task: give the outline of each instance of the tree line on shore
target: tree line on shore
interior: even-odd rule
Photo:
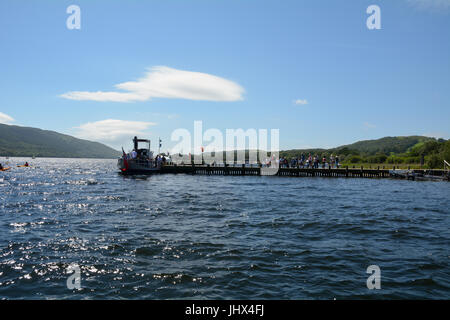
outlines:
[[[308,155],[316,155],[321,159],[325,156],[328,160],[331,155],[339,156],[341,164],[345,165],[366,164],[408,165],[419,165],[425,168],[435,169],[444,167],[444,160],[450,163],[450,140],[432,138],[415,136],[409,137],[388,137],[376,140],[362,141],[350,145],[329,149],[314,149],[281,151],[280,156],[290,159],[299,157],[303,154]]]

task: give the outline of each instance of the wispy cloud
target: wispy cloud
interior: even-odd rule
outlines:
[[[10,116],[1,112],[0,113],[0,123],[7,124],[14,122],[15,120]]]
[[[437,139],[441,138],[446,139],[449,135],[442,132],[430,132],[428,133],[424,133],[423,136],[434,138],[438,138]]]
[[[295,101],[294,99],[294,104],[297,105],[307,105],[308,103],[309,102],[305,99],[296,99]]]
[[[238,84],[229,80],[205,73],[178,70],[164,66],[157,66],[149,69],[144,77],[134,81],[126,82],[115,85],[115,88],[124,91],[108,91],[110,92],[98,91],[93,92],[87,91],[73,91],[62,94],[61,97],[74,100],[108,101],[115,102],[128,102],[145,101],[155,98],[166,98],[196,100],[217,101],[237,101],[243,99],[244,89]]]
[[[179,118],[180,116],[180,114],[170,113],[171,114],[165,113],[151,113],[151,116],[154,117],[160,117],[170,119],[168,120]]]
[[[372,124],[368,122],[364,122],[363,124],[366,129],[371,129],[376,128],[376,125]]]
[[[150,127],[157,124],[153,122],[135,121],[129,121],[113,119],[104,120],[93,122],[89,122],[76,127],[77,131],[75,135],[80,138],[89,140],[98,141],[114,147],[119,147],[122,142],[131,140],[130,139],[134,136],[144,135],[146,130]]]

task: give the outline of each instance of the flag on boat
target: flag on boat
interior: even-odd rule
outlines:
[[[123,147],[122,146],[123,156],[122,155],[123,159],[124,168],[122,168],[122,171],[124,171],[128,170],[128,166],[127,155],[124,151]]]

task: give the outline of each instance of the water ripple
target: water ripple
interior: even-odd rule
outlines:
[[[117,175],[114,160],[34,159],[34,168],[4,172],[0,177],[0,298],[19,299],[101,299],[105,298],[130,299],[325,299],[448,298],[450,290],[449,246],[450,240],[448,198],[450,194],[448,183],[402,181],[379,179],[345,179],[162,175],[149,177],[125,178]],[[367,267],[373,264],[379,265],[382,271],[382,290],[372,292],[366,288]],[[66,269],[74,263],[80,267],[82,290],[67,289],[66,282],[71,273]]]

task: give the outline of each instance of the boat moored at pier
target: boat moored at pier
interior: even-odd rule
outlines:
[[[150,150],[151,144],[150,140],[143,139],[139,139],[135,136],[133,140],[133,151],[127,154],[122,149],[123,153],[122,157],[118,159],[117,165],[119,169],[121,174],[126,175],[146,175],[150,174],[159,173],[161,169],[161,166],[158,162],[153,156],[153,152]],[[145,148],[139,148],[139,143],[146,143]]]

